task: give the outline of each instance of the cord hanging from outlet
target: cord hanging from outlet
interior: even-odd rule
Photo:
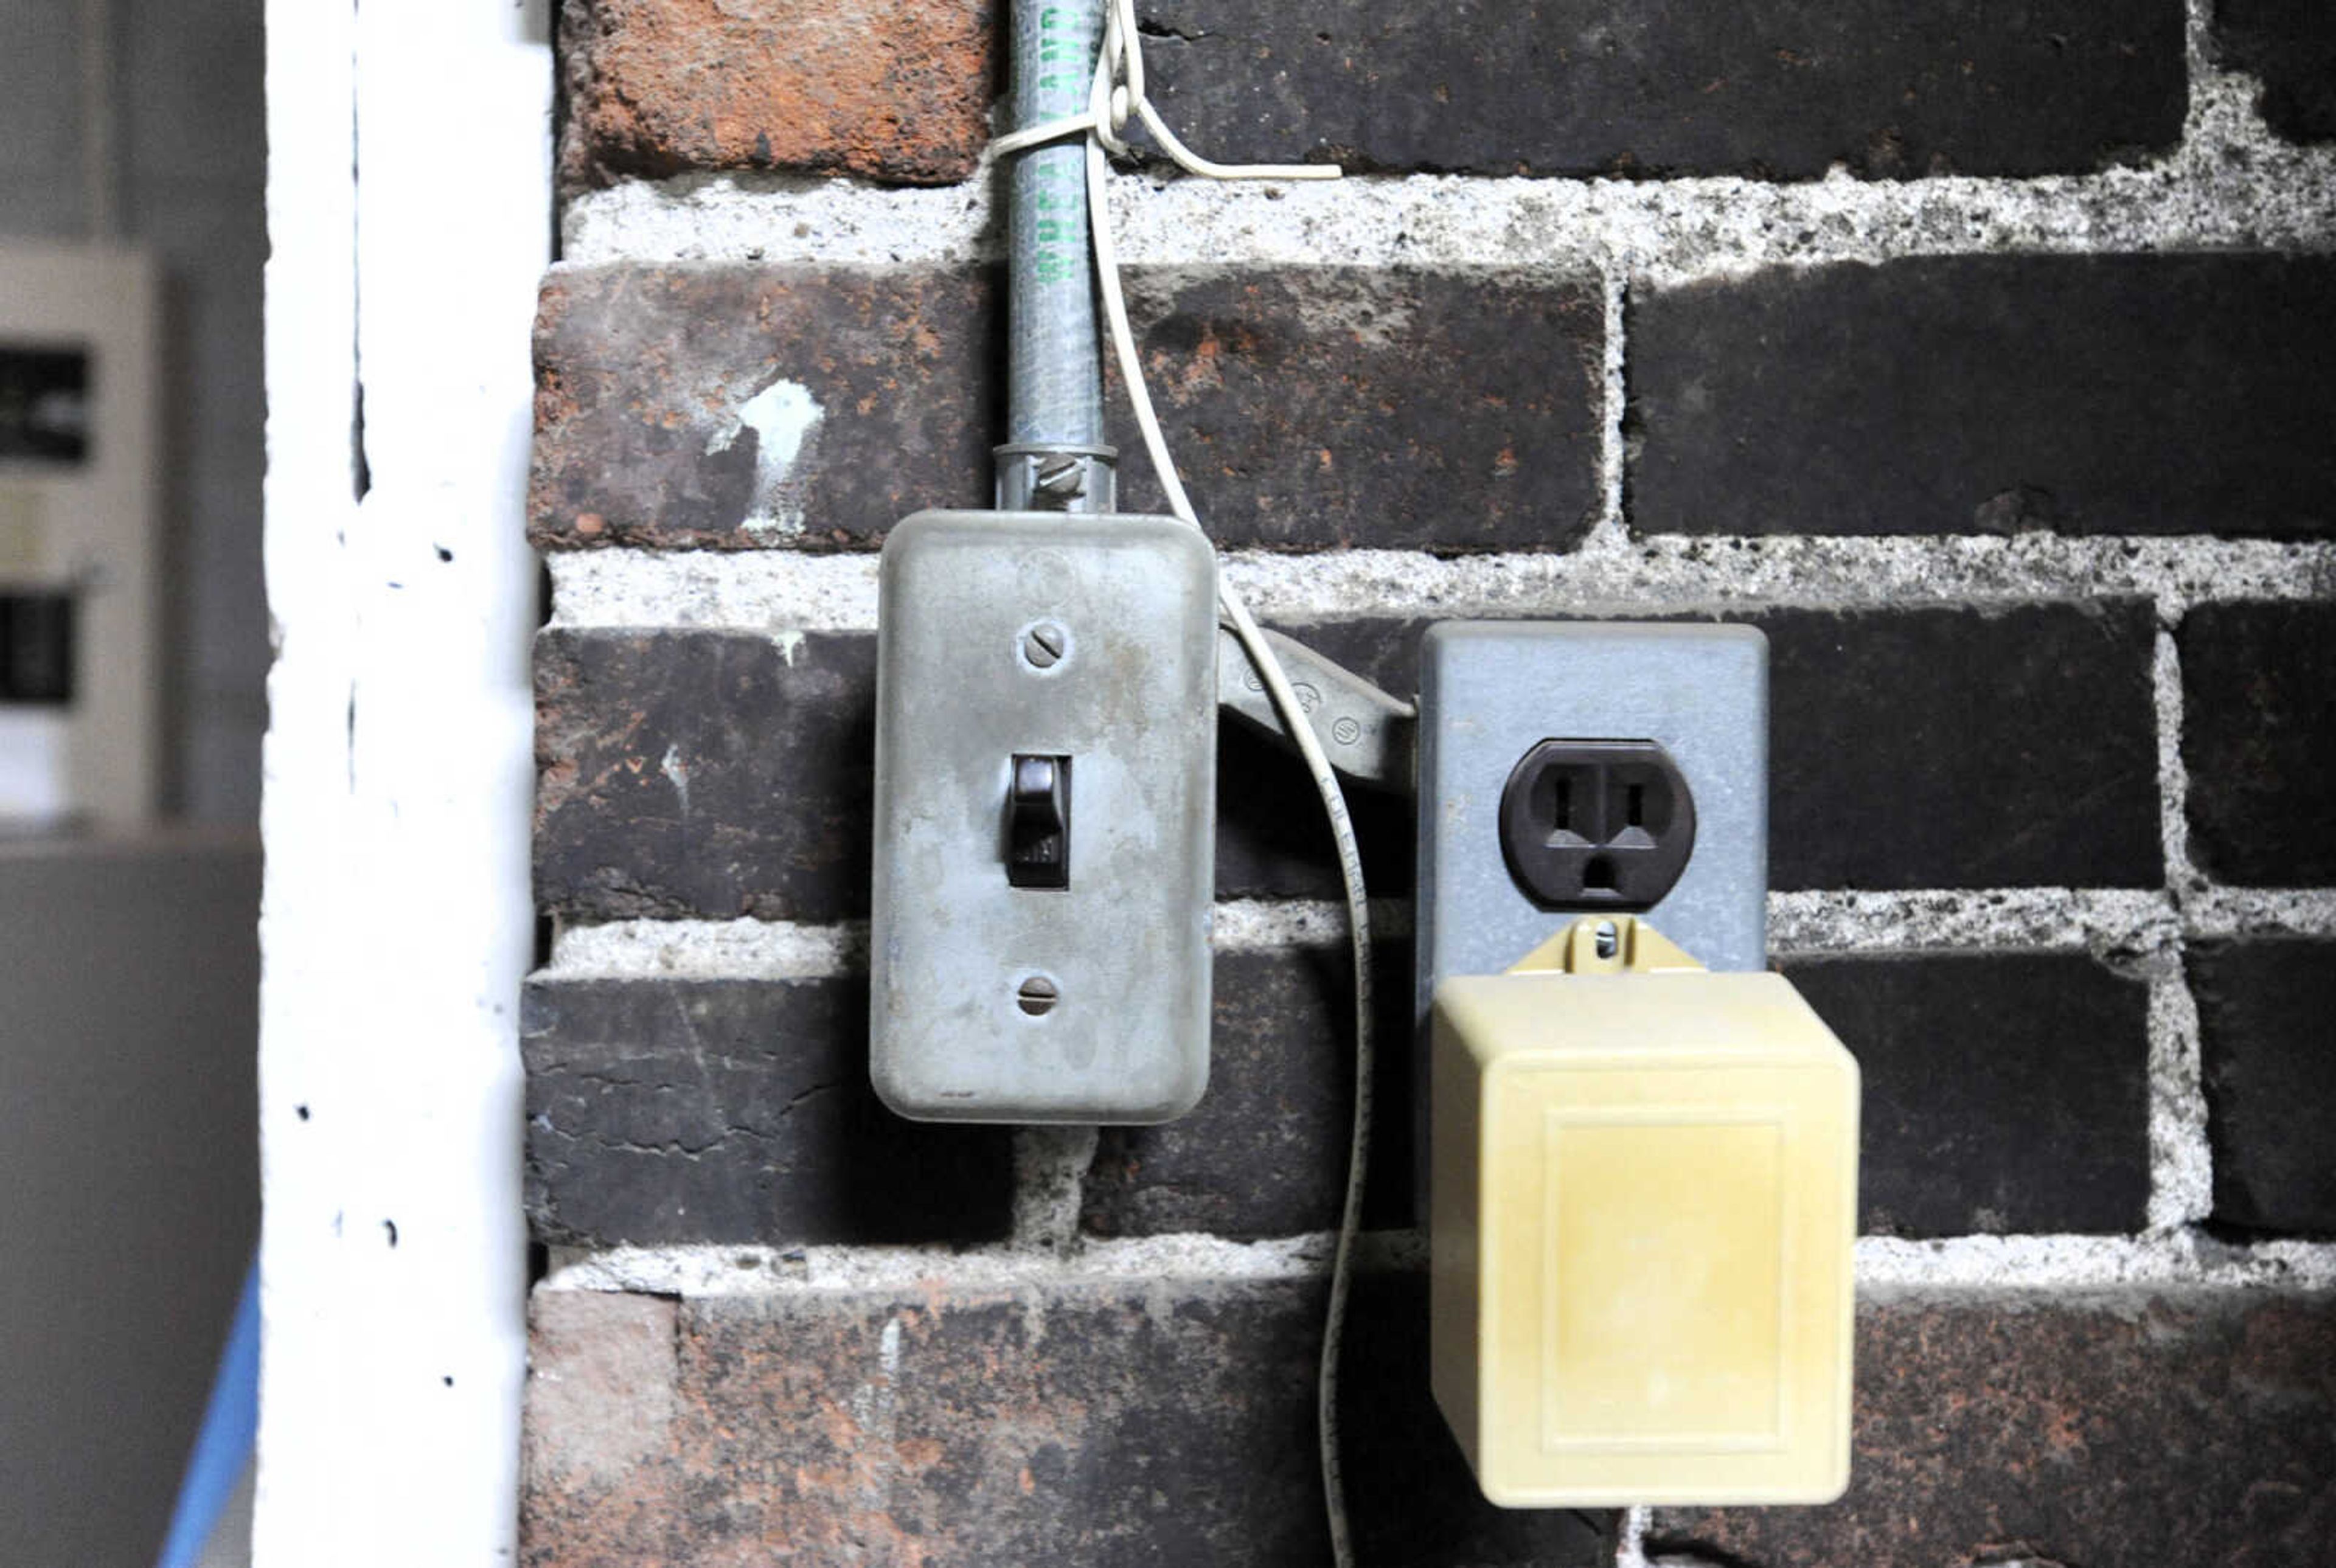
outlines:
[[[1318,790],[1330,829],[1348,911],[1354,969],[1356,1077],[1348,1165],[1334,1256],[1318,1383],[1318,1422],[1327,1524],[1337,1568],[1351,1568],[1355,1561],[1344,1496],[1338,1410],[1338,1368],[1368,1157],[1374,1062],[1370,933],[1362,866],[1350,815],[1333,769],[1276,654],[1236,590],[1220,578],[1219,594],[1224,616],[1264,684]],[[1132,155],[1122,135],[1131,118],[1139,119],[1171,159],[1189,173],[1215,180],[1336,180],[1342,171],[1329,165],[1222,164],[1199,157],[1173,133],[1146,97],[1140,34],[1132,0],[1110,0],[1087,112],[1017,130],[992,142],[998,155],[1076,136],[1085,137],[1091,237],[1107,328],[1145,448],[1174,515],[1198,528],[1199,519],[1165,442],[1137,354],[1108,221],[1109,155]]]

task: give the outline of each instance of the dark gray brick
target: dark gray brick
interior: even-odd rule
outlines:
[[[531,536],[540,547],[866,548],[910,511],[988,503],[991,444],[1000,438],[1003,319],[992,274],[976,269],[852,269],[613,265],[557,270],[545,285],[537,324],[536,444],[530,493]],[[1129,269],[1130,294],[1153,389],[1174,451],[1214,537],[1228,545],[1533,550],[1576,541],[1598,506],[1603,319],[1599,286],[1515,271],[1404,273],[1368,268]],[[760,475],[757,434],[736,419],[741,404],[784,379],[822,411],[783,478]],[[1113,399],[1131,508],[1161,505],[1140,442]]]
[[[1777,887],[2155,886],[2160,874],[2149,608],[2125,600],[1980,610],[1771,611],[1749,617],[1772,638],[1771,879]],[[771,638],[725,632],[553,631],[539,638],[537,884],[540,901],[569,919],[737,917],[829,920],[866,914],[872,769],[873,638],[813,633],[785,653]],[[1339,883],[1319,802],[1297,762],[1238,719],[1220,731],[1218,885],[1221,897],[1337,897]],[[1414,691],[1421,621],[1357,620],[1287,628],[1391,691]],[[1397,897],[1413,886],[1413,804],[1400,794],[1349,789],[1370,889]]]
[[[2221,533],[2322,539],[2336,525],[2336,256],[2229,255],[1949,257],[1786,269],[1641,294],[1631,302],[1627,336],[1632,446],[1629,509],[1633,528],[1652,532],[1891,534],[2002,532],[2041,528],[2078,533]]]
[[[1568,548],[1588,529],[1601,501],[1598,468],[1603,401],[1603,307],[1601,285],[1520,271],[1425,272],[1327,267],[1251,271],[1218,268],[1130,270],[1130,308],[1143,333],[1143,358],[1173,454],[1212,535],[1228,545],[1469,550]],[[1131,510],[1165,509],[1114,376],[1109,402]]]
[[[1996,1290],[1932,1300],[1869,1293],[1859,1303],[1853,1483],[1843,1501],[1827,1508],[1658,1509],[1649,1537],[1649,1556],[1677,1553],[1767,1568],[1828,1568],[1849,1563],[1941,1563],[2034,1562],[2101,1568],[2300,1568],[2326,1562],[2329,1518],[2336,1512],[2336,1297],[2224,1290],[2088,1295]]]
[[[2298,142],[2336,141],[2336,9],[2322,0],[2214,0],[2214,38],[2225,65],[2258,75],[2263,83],[2256,105],[2273,132]]]
[[[627,1296],[539,1292],[534,1306],[521,1533],[527,1568],[581,1568],[649,1561],[676,1568],[774,1560],[931,1568],[1055,1563],[1111,1568],[1199,1563],[1261,1568],[1327,1559],[1311,1410],[1323,1293],[1316,1282],[1171,1281],[974,1290],[939,1285],[902,1296],[822,1292],[655,1302]],[[1391,1568],[1591,1568],[1611,1550],[1611,1516],[1499,1510],[1484,1502],[1426,1392],[1426,1291],[1416,1276],[1365,1276],[1355,1294],[1345,1396],[1348,1481],[1359,1559]]]
[[[2187,803],[2191,858],[2203,871],[2227,882],[2273,886],[2325,886],[2336,879],[2336,605],[2325,603],[2236,603],[2199,605],[2187,613],[2176,635],[2184,687],[2183,754],[2189,777]]]
[[[2082,953],[1926,953],[1789,958],[1780,966],[1857,1057],[1864,1076],[1861,1195],[1863,1230],[1916,1237],[1978,1233],[2127,1232],[2142,1227],[2149,1192],[2146,982],[2117,976]]]
[[[537,900],[547,910],[572,919],[754,917],[822,921],[864,917],[869,912],[875,641],[869,634],[809,634],[786,651],[771,638],[735,633],[548,630],[536,642],[538,793],[534,849]],[[1223,896],[1335,894],[1338,883],[1320,805],[1298,763],[1238,720],[1223,724],[1219,774],[1219,886]],[[1393,894],[1411,885],[1411,806],[1407,797],[1354,793],[1373,891]]]
[[[2150,678],[2156,623],[2146,601],[2124,599],[1989,609],[1782,610],[1744,616],[1769,635],[1771,665],[1771,883],[1777,888],[1975,888],[2041,885],[2155,886],[2162,880],[2155,709]]]
[[[528,1070],[527,1202],[536,1239],[558,1244],[972,1242],[1002,1238],[1009,1225],[1013,1177],[1007,1129],[909,1123],[881,1107],[867,1079],[867,987],[861,977],[791,981],[533,980],[524,994],[521,1047]]]
[[[1865,1087],[1862,1186],[1864,1229],[1883,1234],[2125,1232],[2141,1226],[2148,1196],[2146,984],[2115,975],[2082,954],[1921,953],[1902,955],[1789,956],[1782,966],[1860,1059]],[[1086,1191],[1085,1225],[1101,1235],[1210,1232],[1249,1238],[1329,1229],[1338,1213],[1350,1108],[1350,1008],[1342,951],[1221,955],[1216,961],[1216,1023],[1210,1092],[1192,1115],[1159,1128],[1105,1129]],[[1408,1224],[1410,980],[1407,947],[1389,943],[1377,968],[1378,1115],[1366,1219],[1376,1226]]]
[[[2185,104],[2184,15],[2177,0],[2020,0],[2020,4],[1908,6],[1874,0],[1811,6],[1778,0],[1710,6],[1682,0],[1622,9],[1589,0],[1549,0],[1523,7],[1471,0],[1368,0],[1331,8],[1257,5],[1235,0],[1145,0],[1153,95],[1189,141],[1217,157],[1249,160],[1333,159],[1349,168],[1533,174],[1737,172],[1792,179],[1817,177],[1836,161],[1872,177],[2079,170],[2176,141]]]
[[[2214,1172],[2214,1219],[2248,1232],[2336,1233],[2336,1161],[2330,1158],[2331,1127],[2336,1127],[2336,1040],[2329,1023],[2336,1015],[2336,940],[2266,938],[2195,945],[2188,953],[2188,977],[2199,1012],[2204,1073]]]
[[[1084,1223],[1094,1234],[1122,1235],[1203,1232],[1248,1239],[1335,1229],[1342,1208],[1352,1119],[1353,1008],[1349,951],[1338,949],[1219,954],[1213,963],[1214,1022],[1209,1090],[1193,1114],[1161,1126],[1105,1128],[1085,1186]],[[1375,966],[1376,1115],[1364,1219],[1374,1228],[1400,1228],[1412,1223],[1410,1044],[1414,1027],[1410,944],[1381,943]]]
[[[866,913],[868,903],[875,640],[871,635],[809,634],[787,650],[769,638],[734,634],[545,631],[536,641],[538,792],[535,843],[537,900],[550,910],[590,919],[743,915],[826,921]]]

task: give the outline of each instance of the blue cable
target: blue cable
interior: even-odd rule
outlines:
[[[246,1272],[235,1314],[209,1397],[203,1419],[177,1499],[170,1529],[158,1561],[158,1568],[194,1568],[252,1458],[257,1428],[260,1335],[258,1263],[256,1258]]]

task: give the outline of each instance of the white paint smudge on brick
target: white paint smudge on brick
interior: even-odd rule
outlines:
[[[739,526],[751,536],[784,538],[798,536],[804,531],[800,486],[792,478],[798,462],[821,423],[822,412],[806,386],[781,377],[738,407],[737,425],[754,431],[757,438],[755,479],[747,514]]]

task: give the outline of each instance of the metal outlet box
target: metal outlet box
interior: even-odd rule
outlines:
[[[1504,792],[1519,763],[1545,741],[1651,741],[1669,753],[1692,796],[1694,845],[1676,882],[1653,904],[1634,911],[1714,972],[1766,969],[1768,699],[1766,638],[1757,628],[1700,624],[1607,622],[1451,621],[1431,627],[1423,640],[1419,697],[1416,961],[1417,1077],[1427,1083],[1426,1022],[1438,983],[1452,976],[1497,975],[1592,905],[1549,908],[1530,896],[1511,867],[1501,839]],[[1427,1134],[1422,1105],[1417,1192],[1425,1194]]]
[[[1216,569],[1213,550],[1200,531],[1172,517],[930,511],[903,521],[887,539],[881,570],[871,930],[871,1077],[892,1109],[912,1119],[1016,1123],[1154,1123],[1184,1114],[1204,1091],[1208,1068],[1216,755]]]

